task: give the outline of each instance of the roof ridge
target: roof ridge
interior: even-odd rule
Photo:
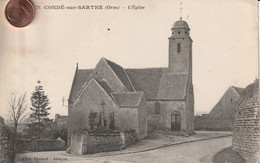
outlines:
[[[240,97],[242,92],[245,88],[243,88],[234,86],[230,86],[230,88],[234,88],[233,89]],[[240,90],[239,91],[239,89],[240,89]]]
[[[102,58],[108,65],[112,70],[114,73],[122,83],[127,90],[130,91],[135,91],[135,89],[127,73],[123,67],[118,64],[103,57]]]
[[[123,93],[118,92],[114,92],[111,94],[139,94],[143,92],[144,91],[136,91],[134,92],[121,92]]]
[[[154,69],[166,69],[169,67],[148,67],[146,68],[123,68],[126,70],[141,70]]]

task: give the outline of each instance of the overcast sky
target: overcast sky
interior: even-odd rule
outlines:
[[[4,12],[1,11],[0,30],[0,108],[3,115],[6,108],[6,100],[12,91],[27,92],[29,98],[38,80],[41,80],[52,106],[51,119],[55,113],[67,115],[67,108],[62,106],[62,96],[68,98],[77,62],[80,69],[94,68],[100,58],[104,57],[115,62],[125,68],[168,67],[168,38],[171,34],[171,25],[180,18],[180,1],[168,0],[94,0],[79,0],[75,1],[67,0],[32,0],[35,5],[40,5],[41,9],[37,10],[35,19],[30,26],[20,29],[14,28],[5,21]],[[183,19],[189,24],[193,41],[193,80],[195,95],[195,113],[208,113],[224,93],[229,86],[244,87],[253,82],[258,73],[258,63],[257,6],[255,0],[183,0]],[[130,5],[145,6],[145,10],[129,10],[125,9],[115,10],[44,10],[44,5],[61,5],[112,5],[126,7]],[[1,0],[0,5],[2,11],[9,0]]]

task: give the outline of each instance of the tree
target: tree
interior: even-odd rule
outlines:
[[[43,90],[43,86],[40,85],[40,81],[38,81],[38,86],[35,87],[35,91],[32,94],[31,99],[31,103],[32,107],[30,108],[33,112],[30,116],[30,118],[33,122],[42,123],[44,122],[44,118],[47,118],[48,114],[49,116],[48,110],[52,109],[50,108],[52,107],[48,107],[49,103],[49,99],[48,98],[45,94]]]
[[[28,106],[26,102],[26,93],[24,93],[21,95],[17,95],[16,93],[12,93],[10,99],[8,101],[8,114],[10,122],[13,126],[13,127],[15,134],[17,134],[17,130],[18,126],[19,126],[26,116],[27,114],[25,113],[28,108]]]
[[[48,97],[43,90],[43,86],[40,85],[40,81],[38,81],[38,85],[36,86],[34,91],[32,94],[31,99],[31,103],[32,107],[29,109],[33,111],[33,112],[29,117],[32,123],[28,125],[29,129],[28,130],[28,135],[30,136],[34,136],[38,138],[42,138],[44,135],[44,130],[46,127],[44,126],[47,126],[46,121],[48,115],[49,115],[48,111],[52,108],[47,106],[50,104]]]

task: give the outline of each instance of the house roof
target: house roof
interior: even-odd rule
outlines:
[[[253,82],[255,83],[252,83],[247,86],[246,87],[241,93],[241,97],[248,97],[255,96],[259,95],[259,79],[257,79]]]
[[[232,86],[232,87],[241,97],[241,94],[244,89],[245,88],[243,88]]]
[[[122,108],[127,107],[138,107],[140,103],[143,93],[144,92],[126,92],[124,93],[112,93],[112,95],[114,98],[116,102],[119,106],[120,107]]]

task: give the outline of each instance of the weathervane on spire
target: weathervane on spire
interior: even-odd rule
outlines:
[[[180,2],[180,20],[182,20],[182,8],[183,10],[182,6],[182,2]]]

